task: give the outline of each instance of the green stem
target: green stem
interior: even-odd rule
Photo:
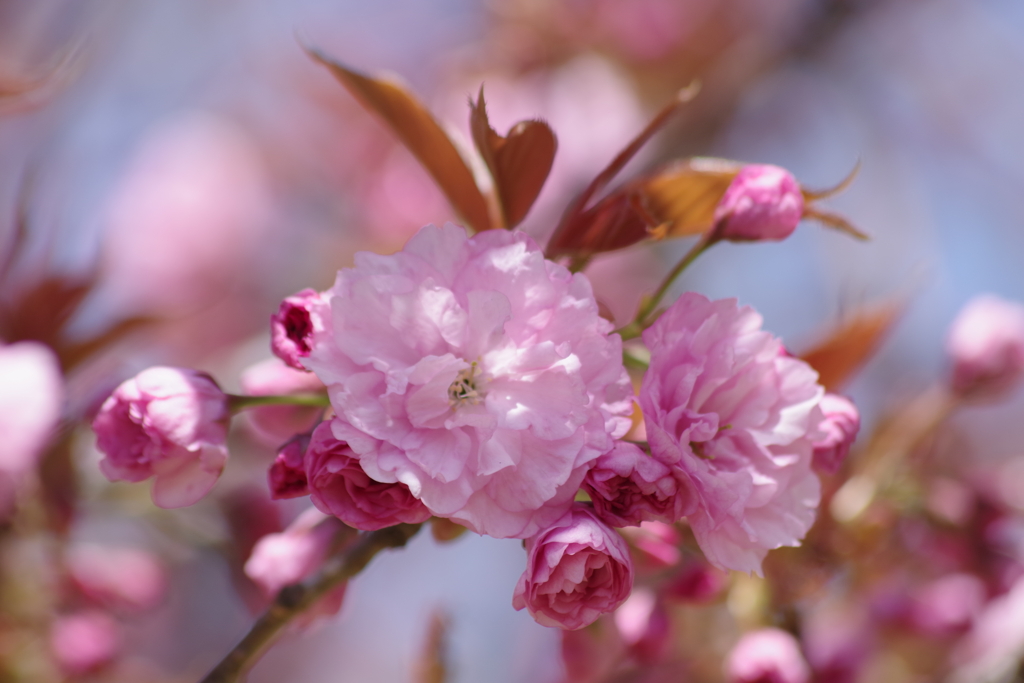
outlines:
[[[661,301],[679,275],[705,251],[719,240],[715,230],[711,230],[702,236],[666,276],[655,292],[644,300],[634,321],[625,326],[618,331],[624,341],[638,337],[642,332],[654,322],[653,317]]]
[[[281,630],[292,620],[341,583],[359,573],[377,553],[384,549],[402,547],[416,534],[421,525],[400,524],[396,526],[362,534],[357,542],[343,553],[330,559],[318,575],[308,582],[284,587],[264,614],[260,616],[239,644],[203,679],[200,683],[237,683],[266,649]]]
[[[291,405],[315,407],[328,407],[330,403],[327,395],[322,393],[312,394],[276,395],[258,396],[238,395],[228,394],[229,409],[234,413],[251,408],[272,405]]]

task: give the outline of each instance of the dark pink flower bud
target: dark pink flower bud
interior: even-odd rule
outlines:
[[[80,676],[94,672],[108,664],[120,653],[122,641],[120,625],[111,617],[102,611],[86,611],[57,617],[52,624],[50,632],[50,647],[57,665],[67,676]]]
[[[612,451],[600,457],[584,479],[583,487],[590,496],[597,516],[613,527],[637,526],[643,521],[658,521],[673,523],[697,508],[695,496],[690,479],[646,454],[635,444],[618,441]]]
[[[326,310],[329,315],[329,309],[323,301],[319,292],[307,288],[283,300],[277,313],[271,315],[271,351],[287,364],[297,369],[305,370],[301,360],[309,355],[314,343],[314,336],[324,331],[325,320],[322,313]]]
[[[700,604],[710,602],[718,598],[723,592],[727,584],[727,575],[701,559],[687,564],[663,587],[663,594],[667,597],[675,599],[683,602]]]
[[[105,455],[99,466],[108,479],[136,482],[155,477],[151,496],[155,504],[166,509],[192,505],[208,493],[220,475],[228,455],[225,442],[229,415],[227,398],[210,376],[194,370],[168,367],[152,367],[120,385],[103,404],[92,425],[97,435],[97,446]]]
[[[82,595],[92,601],[111,608],[124,608],[136,611],[143,611],[155,607],[163,598],[166,588],[166,575],[160,561],[150,553],[137,549],[83,544],[73,548],[66,554],[70,581]]]
[[[716,208],[714,218],[720,238],[735,241],[784,240],[795,230],[803,214],[804,200],[799,184],[789,172],[782,168],[771,165],[751,164],[743,167],[732,181]]]
[[[276,357],[248,367],[240,376],[240,384],[246,394],[256,396],[301,394],[325,392],[325,387],[314,374],[289,367]],[[276,446],[295,435],[310,431],[316,423],[322,410],[316,407],[289,405],[273,405],[254,408],[245,413],[249,425],[258,437],[268,445]]]
[[[661,659],[665,654],[670,634],[670,620],[664,605],[652,590],[645,588],[639,588],[634,590],[627,600],[615,611],[614,620],[620,635],[634,659],[642,665],[648,665]]]
[[[809,668],[800,650],[799,644],[793,636],[786,632],[775,628],[767,628],[748,633],[741,638],[727,657],[726,668],[726,678],[729,683],[807,683],[810,678]]]
[[[818,427],[826,436],[814,443],[813,459],[812,464],[817,471],[829,474],[835,474],[848,454],[851,446],[856,437],[860,427],[860,417],[856,406],[847,398],[838,394],[826,393],[819,404],[825,417]]]
[[[305,466],[312,502],[322,511],[335,516],[354,528],[365,530],[374,530],[402,523],[416,524],[426,521],[432,514],[414,495],[406,484],[399,482],[382,482],[371,479],[362,468],[358,458],[348,444],[335,438],[332,432],[330,421],[324,421],[314,430],[305,458]]]
[[[953,364],[952,388],[958,395],[973,397],[995,397],[1013,388],[1024,374],[1024,306],[992,295],[981,295],[968,302],[953,321],[948,334],[946,348]]]
[[[633,566],[624,539],[598,519],[589,506],[577,503],[554,524],[526,541],[527,566],[516,587],[512,603],[516,610],[527,608],[536,621],[543,625],[570,630],[582,628],[594,622],[600,615],[614,610],[629,597],[633,581]]]
[[[305,454],[310,442],[310,435],[296,435],[282,446],[278,451],[275,459],[268,471],[268,481],[272,499],[276,500],[301,497],[309,494],[308,482],[304,464]]]

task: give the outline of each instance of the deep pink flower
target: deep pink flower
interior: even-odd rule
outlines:
[[[623,538],[597,518],[590,507],[582,504],[575,504],[556,523],[526,541],[527,566],[516,587],[513,598],[513,607],[517,610],[527,608],[536,621],[542,625],[571,630],[581,628],[594,622],[601,614],[613,611],[629,597],[633,581],[633,569],[627,546]]]
[[[782,168],[771,165],[751,164],[743,167],[732,181],[716,208],[714,218],[721,238],[736,241],[782,240],[789,236],[796,228],[803,214],[804,201],[800,186],[790,173]]]
[[[645,521],[675,522],[695,510],[696,500],[689,478],[678,474],[675,470],[648,455],[632,443],[618,442],[613,450],[597,459],[584,479],[583,487],[591,497],[596,515],[612,527],[637,526]]]
[[[954,391],[963,396],[980,397],[997,396],[1013,388],[1024,374],[1024,306],[989,294],[975,297],[964,306],[951,325],[945,346],[953,364],[952,386]]]
[[[122,644],[121,628],[117,622],[105,612],[91,610],[57,617],[52,623],[50,633],[50,646],[56,662],[61,670],[69,676],[81,676],[95,671],[110,663],[120,652]]]
[[[33,468],[59,420],[63,395],[63,382],[59,364],[55,354],[48,347],[35,342],[21,342],[0,347],[0,435],[0,472],[10,476],[17,476]]]
[[[651,352],[651,362],[642,384],[640,400],[652,454],[669,465],[677,467],[691,479],[698,498],[697,509],[687,518],[706,557],[718,567],[760,573],[761,561],[770,548],[797,545],[814,521],[821,485],[811,469],[813,444],[820,436],[822,387],[817,382],[817,374],[807,364],[784,353],[780,341],[760,329],[762,319],[751,307],[738,308],[735,299],[712,301],[696,293],[685,293],[642,336]]]
[[[722,594],[728,583],[727,574],[700,559],[688,563],[666,583],[662,589],[665,596],[686,603],[704,604],[714,601]]]
[[[741,638],[727,657],[726,668],[727,683],[807,683],[810,678],[810,672],[796,639],[787,632],[774,628],[767,628],[748,633]]]
[[[289,367],[276,357],[248,367],[240,376],[240,384],[246,394],[256,396],[323,393],[325,389],[322,383],[311,373]],[[270,446],[277,446],[296,434],[310,431],[316,423],[322,408],[292,405],[259,406],[245,412],[248,422],[258,437]]]
[[[103,404],[92,425],[98,437],[97,446],[105,455],[99,466],[108,479],[135,482],[155,477],[152,493],[154,503],[166,509],[194,504],[210,490],[220,475],[228,455],[225,443],[227,422],[229,415],[226,397],[210,376],[194,370],[168,367],[152,367],[121,384]]]
[[[297,435],[282,445],[268,471],[268,482],[271,494],[271,498],[275,500],[300,497],[310,494],[304,462],[306,451],[310,442],[310,435]]]
[[[326,383],[337,417],[332,424],[336,438],[348,443],[366,473],[377,482],[403,482],[436,516],[449,517],[475,531],[497,537],[529,537],[563,515],[570,505],[590,464],[630,428],[631,388],[621,361],[621,340],[600,316],[587,279],[545,259],[536,244],[522,232],[495,230],[468,237],[462,228],[450,225],[422,228],[399,253],[388,256],[357,253],[355,268],[342,270],[327,297],[332,312],[333,336],[329,343],[317,343],[304,363]]]
[[[143,611],[155,607],[164,596],[167,581],[163,567],[157,558],[144,550],[84,544],[72,548],[67,555],[67,564],[70,579],[77,590],[88,599],[107,607]]]
[[[259,586],[267,598],[274,598],[281,589],[288,585],[299,583],[312,576],[320,569],[332,550],[339,533],[345,528],[340,522],[311,507],[303,513],[283,532],[268,534],[258,541],[244,567],[245,574]],[[340,610],[347,584],[343,584],[323,597],[313,609],[316,615],[334,615]]]
[[[817,471],[829,474],[836,474],[849,452],[850,448],[860,429],[860,417],[859,412],[851,400],[838,394],[826,393],[821,400],[820,407],[824,415],[824,419],[818,428],[826,435],[814,443],[813,466]]]
[[[374,530],[402,523],[420,523],[427,520],[431,513],[410,491],[408,486],[400,482],[381,482],[373,480],[362,468],[356,455],[347,444],[334,438],[330,422],[324,422],[317,427],[306,450],[305,463],[309,491],[314,505],[324,512],[335,516],[354,528],[365,530]]]
[[[276,313],[271,316],[271,351],[288,365],[299,370],[306,370],[303,361],[310,353],[318,337],[326,334],[330,313],[330,309],[319,292],[307,288],[284,299]]]

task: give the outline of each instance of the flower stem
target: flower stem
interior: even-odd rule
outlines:
[[[238,645],[203,679],[200,683],[237,683],[270,644],[283,627],[335,587],[360,572],[378,552],[384,549],[402,547],[415,535],[421,524],[400,524],[399,525],[365,533],[343,553],[330,559],[318,575],[308,582],[284,587],[264,614],[260,616]]]
[[[317,407],[326,407],[330,406],[329,397],[324,393],[310,394],[278,395],[253,396],[228,394],[228,401],[229,407],[232,413],[255,407],[273,405],[291,405]]]

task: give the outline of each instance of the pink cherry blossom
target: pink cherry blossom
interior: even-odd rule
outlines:
[[[226,396],[209,375],[194,370],[168,367],[152,367],[121,384],[103,404],[92,425],[97,435],[97,446],[105,455],[99,466],[108,479],[135,482],[155,477],[152,494],[154,504],[167,509],[194,504],[211,489],[220,475],[228,455],[225,443],[228,409]]]
[[[19,475],[33,468],[59,420],[63,395],[63,383],[59,364],[55,354],[48,347],[35,342],[21,342],[0,347],[0,435],[0,470],[8,476]]]
[[[268,471],[268,482],[271,493],[271,498],[275,500],[301,497],[309,494],[308,482],[304,462],[306,452],[310,442],[310,435],[296,435],[282,446],[278,451],[274,461]]]
[[[330,422],[323,422],[316,428],[306,450],[305,465],[309,492],[314,505],[324,512],[335,516],[354,528],[365,530],[374,530],[402,523],[421,523],[430,517],[430,512],[410,491],[408,486],[400,482],[380,482],[373,479],[363,470],[357,457],[347,443],[334,439]]]
[[[728,654],[726,665],[726,678],[729,683],[807,683],[810,679],[810,672],[796,639],[787,632],[774,628],[768,628],[746,633]]]
[[[56,662],[61,670],[69,676],[80,676],[94,672],[108,664],[119,654],[122,646],[121,626],[105,612],[90,610],[57,617],[51,625],[50,636],[50,647]]]
[[[330,554],[338,536],[345,528],[339,521],[313,508],[309,508],[281,533],[271,533],[261,538],[256,544],[244,567],[245,574],[257,584],[268,598],[273,598],[285,586],[301,582],[315,574]],[[346,583],[326,595],[312,608],[314,615],[334,615],[340,610],[344,596]]]
[[[309,355],[317,337],[326,334],[330,310],[320,293],[312,289],[307,288],[283,300],[277,312],[271,316],[271,348],[274,354],[291,367],[305,371],[303,360]]]
[[[732,181],[716,208],[714,218],[721,238],[736,241],[782,240],[789,236],[796,228],[802,216],[804,205],[804,199],[798,183],[787,170],[771,165],[750,164],[743,167]]]
[[[631,388],[621,361],[621,340],[600,316],[587,278],[545,259],[536,244],[522,232],[495,230],[468,237],[462,227],[423,227],[400,252],[389,256],[357,253],[355,268],[340,271],[335,286],[326,294],[332,313],[333,335],[329,343],[317,343],[304,363],[327,385],[337,418],[332,422],[335,436],[348,444],[371,480],[403,483],[437,516],[449,517],[479,533],[500,537],[529,537],[563,515],[570,505],[590,464],[628,430],[632,405]]]
[[[825,418],[818,427],[826,436],[814,443],[813,466],[817,471],[829,474],[836,474],[848,454],[860,428],[860,417],[859,412],[851,400],[838,394],[826,393],[821,400],[820,406]]]
[[[582,504],[575,504],[557,522],[526,541],[527,566],[516,587],[513,598],[513,607],[517,610],[527,608],[536,621],[542,625],[571,630],[581,628],[592,623],[602,614],[615,610],[629,596],[633,581],[633,566],[624,539],[598,519],[590,507]]]
[[[167,580],[163,566],[152,554],[138,549],[109,547],[92,544],[83,544],[70,549],[67,555],[68,574],[76,589],[89,600],[108,607],[126,608],[135,611],[143,611],[155,607],[164,596]]]
[[[818,405],[823,392],[813,368],[785,353],[779,340],[761,330],[761,317],[750,307],[739,308],[734,300],[711,301],[696,293],[685,293],[642,336],[652,354],[639,397],[652,454],[690,477],[698,498],[697,508],[688,518],[697,541],[707,557],[717,567],[760,573],[761,562],[769,549],[797,545],[813,523],[820,496],[820,482],[811,470],[813,443],[821,437],[817,429],[823,418]]]
[[[962,308],[950,327],[945,347],[953,363],[952,388],[960,395],[975,397],[996,396],[1014,388],[1024,373],[1024,305],[1005,300],[990,294],[974,297]]]
[[[583,487],[590,496],[597,516],[613,527],[637,526],[645,521],[675,522],[693,511],[696,505],[696,498],[689,479],[645,453],[635,444],[619,441],[613,450],[599,458],[584,479]]]
[[[249,367],[240,375],[240,384],[246,394],[256,396],[298,394],[324,392],[324,386],[313,374],[287,366],[279,358],[271,358]],[[277,446],[296,434],[310,431],[316,423],[322,408],[291,405],[259,406],[245,412],[248,423],[259,438],[270,446]]]

